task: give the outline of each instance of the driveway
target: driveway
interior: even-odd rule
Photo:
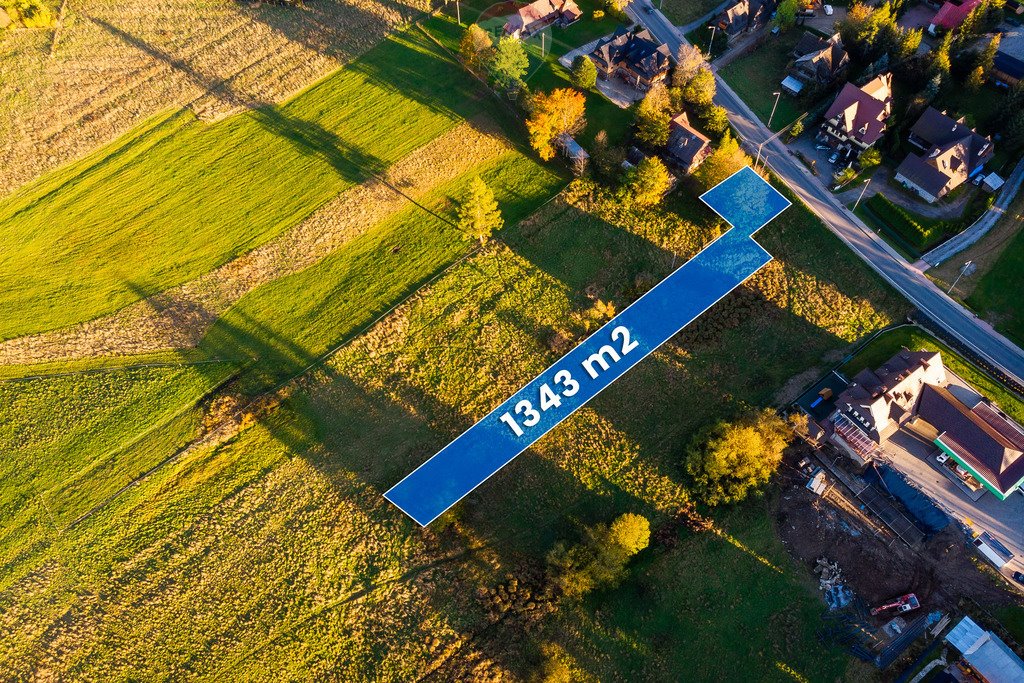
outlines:
[[[617,77],[606,79],[599,76],[596,82],[596,86],[599,91],[620,108],[627,108],[633,103],[643,98],[644,93]],[[570,70],[572,64],[579,55],[589,54],[603,38],[598,38],[565,54],[558,60],[560,64]]]
[[[905,189],[898,185],[894,179],[894,172],[884,165],[878,167],[872,174],[871,183],[865,193],[865,198],[881,193],[892,202],[919,215],[940,220],[955,220],[962,216],[970,199],[981,190],[973,185],[966,186],[953,200],[944,200],[931,204],[915,198]],[[853,203],[863,188],[859,187],[840,193],[836,195],[845,204]]]
[[[815,128],[806,131],[794,142],[788,145],[793,152],[801,152],[805,158],[813,162],[819,179],[831,187],[833,174],[842,168],[842,164],[832,164],[828,160],[833,151],[831,147],[824,150],[817,149],[821,144],[815,138],[819,128]]]
[[[1010,550],[1016,557],[1004,568],[1003,572],[1008,578],[1014,570],[1024,571],[1024,495],[1012,494],[1006,501],[1000,501],[988,492],[975,502],[958,486],[940,471],[939,466],[931,455],[936,449],[930,444],[923,443],[902,430],[894,436],[886,450],[891,465],[906,475],[910,482],[925,494],[957,522],[976,533],[987,531]]]
[[[809,18],[802,23],[798,23],[794,30],[800,30],[801,27],[814,29],[830,35],[834,34],[836,30],[835,27],[836,23],[845,19],[847,15],[847,8],[833,5],[833,15],[829,16],[825,14],[821,6],[815,8],[816,16],[812,18]]]

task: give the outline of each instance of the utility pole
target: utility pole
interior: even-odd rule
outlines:
[[[950,287],[947,291],[947,295],[949,295],[958,282],[961,277],[965,275],[970,266],[972,265],[973,261],[969,260],[963,265],[954,281]]]
[[[717,23],[711,26],[712,30],[711,38],[709,42],[708,53],[709,59],[712,55],[713,43],[715,35],[717,28]]]
[[[772,120],[781,95],[781,91],[777,92],[774,92],[775,100],[772,110],[767,123],[767,127],[770,129],[771,122]]]
[[[456,0],[457,20],[458,23],[461,27],[461,11],[460,4],[459,0]]]
[[[859,196],[851,210],[855,212],[856,209],[865,194],[868,187],[872,179],[869,177],[868,181],[865,184]]]

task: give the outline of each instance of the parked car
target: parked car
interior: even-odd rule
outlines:
[[[775,36],[779,35],[780,31],[780,27],[778,26],[774,26],[771,30],[771,35]]]
[[[647,5],[646,7],[645,5],[643,11],[648,14],[652,14],[654,11],[654,9],[652,5]]]
[[[837,163],[838,160],[840,155],[838,151],[834,151],[830,156],[828,160],[829,162],[833,164]]]
[[[826,16],[831,16],[834,14],[834,10],[832,6],[827,4],[822,7]]]
[[[1024,573],[1018,571],[1014,571],[1012,575],[1013,579],[1019,583],[1024,584]]]
[[[941,453],[936,456],[936,461],[940,464],[945,464],[945,462],[949,459],[949,455],[945,453]]]
[[[807,18],[811,18],[816,17],[816,12],[813,10],[807,9],[809,10],[801,10],[796,13],[797,17]]]
[[[820,151],[825,151],[829,149],[828,145],[819,144],[815,146],[816,149]]]

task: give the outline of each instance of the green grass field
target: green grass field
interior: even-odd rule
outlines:
[[[455,221],[454,204],[464,193],[471,177],[478,174],[495,190],[507,225],[514,225],[562,187],[562,176],[513,150],[432,191],[420,204],[438,212],[434,215],[412,205],[376,225],[368,233],[341,247],[326,259],[305,271],[271,282],[245,296],[215,323],[199,347],[213,358],[255,358],[245,369],[241,388],[250,393],[260,392],[303,369],[325,352],[346,339],[475,246],[447,221]]]
[[[368,178],[483,108],[492,108],[472,80],[417,31],[407,31],[391,37],[358,60],[282,106],[265,107],[208,126],[186,112],[167,114],[80,162],[44,178],[0,203],[0,239],[7,245],[0,259],[0,305],[6,313],[0,323],[0,339],[62,327],[109,313],[133,301],[195,277],[283,232],[345,189]]]
[[[1024,232],[1018,232],[1009,245],[992,266],[981,278],[966,301],[970,306],[984,315],[989,321],[994,323],[997,329],[1019,343],[1024,343],[1024,311],[1021,310],[1019,293],[1024,285]]]
[[[746,676],[763,680],[836,680],[848,666],[844,654],[819,648],[813,636],[822,607],[804,569],[793,565],[774,535],[763,501],[714,514],[725,536],[678,533],[678,543],[642,552],[624,585],[561,608],[530,630],[514,615],[495,624],[476,594],[513,574],[530,583],[554,541],[579,537],[579,527],[631,509],[662,525],[689,499],[679,454],[695,429],[743,404],[771,405],[786,379],[899,315],[901,304],[804,209],[796,205],[758,235],[777,261],[533,448],[459,506],[449,525],[423,534],[379,494],[554,358],[554,336],[579,339],[592,324],[590,290],[622,308],[671,269],[674,253],[686,259],[719,232],[719,222],[682,190],[664,210],[632,213],[605,199],[588,200],[587,184],[577,184],[564,197],[502,233],[502,242],[461,263],[315,372],[276,410],[220,447],[201,449],[151,475],[84,522],[60,533],[28,534],[48,524],[44,505],[25,506],[25,519],[5,534],[5,578],[0,595],[4,618],[22,628],[0,630],[0,655],[17,676],[39,668],[105,678],[150,678],[173,672],[196,679],[326,676],[347,680],[416,678],[433,669],[440,678],[527,677],[539,666],[541,646],[556,643],[578,670],[595,679]],[[359,258],[340,256],[243,300],[227,320],[269,319],[291,301],[294,318],[270,333],[253,328],[247,334],[272,340],[300,334],[325,311],[329,319],[301,346],[320,344],[351,322],[327,309],[364,282],[341,286]],[[110,430],[132,443],[148,428],[127,418],[135,409],[150,415],[154,402],[190,416],[182,428],[158,430],[123,474],[170,456],[199,420],[189,407],[214,377],[196,383],[173,380],[171,396],[160,382],[126,376],[127,414],[110,409],[110,426],[90,430],[101,442]],[[37,385],[50,402],[25,406],[28,415],[55,404],[75,405],[73,386]],[[39,426],[39,443],[56,443],[65,423],[59,412]],[[525,162],[504,160],[508,183],[525,176]],[[25,453],[3,449],[0,462],[12,469]],[[29,497],[24,479],[14,478],[10,493]],[[59,460],[63,451],[55,444],[39,462]]]
[[[776,99],[773,93],[781,91],[781,81],[786,77],[786,67],[792,59],[791,53],[802,33],[797,29],[792,29],[776,37],[769,36],[767,40],[752,52],[734,60],[720,70],[721,76],[763,122],[768,122]],[[771,130],[778,131],[794,121],[807,110],[802,102],[783,91],[771,121]]]

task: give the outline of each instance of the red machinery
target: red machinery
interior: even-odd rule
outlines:
[[[920,603],[915,594],[911,593],[896,598],[884,604],[871,609],[870,614],[874,616],[882,612],[896,607],[899,613],[903,613],[911,611],[920,607]]]

